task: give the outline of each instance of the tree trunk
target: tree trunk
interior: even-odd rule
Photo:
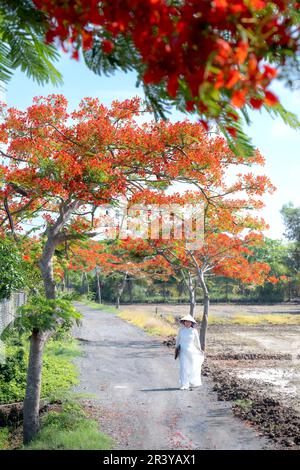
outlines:
[[[33,329],[30,339],[30,345],[29,362],[27,372],[27,379],[26,390],[23,413],[24,413],[23,428],[23,440],[25,444],[29,443],[38,431],[39,427],[40,392],[41,388],[42,361],[44,345],[47,337],[47,333],[43,333]],[[55,299],[56,295],[55,283],[53,275],[53,257],[55,249],[57,243],[55,238],[52,233],[48,233],[48,238],[45,244],[39,263],[41,274],[43,280],[46,298],[51,299]]]
[[[192,276],[190,272],[188,272],[186,276],[185,271],[181,269],[180,271],[182,278],[183,281],[189,293],[190,315],[194,317],[195,313],[196,301],[195,290],[196,292],[196,286],[194,285]]]
[[[191,274],[189,272],[188,281],[189,296],[190,306],[190,315],[194,317],[195,313],[196,302],[195,293],[195,288]]]
[[[127,283],[128,287],[129,295],[129,300],[132,305],[133,301],[133,283],[132,279],[128,279],[128,285]]]
[[[85,292],[85,283],[84,278],[84,274],[82,271],[81,278],[81,294],[84,294]]]
[[[30,345],[29,362],[27,372],[27,377],[26,392],[23,411],[24,415],[23,426],[23,439],[25,444],[29,443],[38,431],[39,427],[39,418],[40,396],[41,383],[42,361],[43,350],[47,334],[40,332],[37,330],[33,330],[30,339]],[[44,284],[45,291],[47,299],[55,299],[55,284],[53,276],[53,270],[52,259],[55,248],[55,241],[52,239],[48,239],[45,245],[39,264]]]
[[[190,312],[189,312],[192,317],[196,316],[195,315],[195,310],[196,304],[194,295],[194,291],[193,293],[190,293]]]
[[[226,298],[226,303],[228,303],[229,295],[229,289],[228,280],[226,277],[225,281],[226,285],[225,283],[225,290],[226,288],[225,292]]]
[[[27,379],[26,390],[23,413],[24,413],[23,428],[23,439],[25,444],[30,442],[37,432],[39,428],[39,419],[40,397],[41,384],[42,362],[44,345],[51,332],[41,332],[37,330],[33,330],[30,339],[30,345],[29,362],[27,372]],[[61,240],[59,236],[65,224],[72,212],[79,205],[79,201],[69,201],[60,207],[60,214],[55,224],[47,229],[47,240],[44,246],[42,254],[38,264],[40,268],[45,290],[46,299],[55,299],[56,294],[55,287],[55,283],[53,275],[53,256],[57,245]]]
[[[41,257],[39,263],[40,268],[45,290],[46,297],[50,299],[55,299],[55,283],[53,275],[53,262],[52,262],[56,244],[55,239],[49,237],[46,243]]]
[[[201,286],[203,291],[204,297],[203,316],[202,318],[200,330],[200,342],[202,350],[205,351],[206,341],[206,335],[208,323],[208,318],[209,306],[210,298],[208,290],[205,281],[204,275],[202,271],[198,271],[198,275],[200,283]]]
[[[116,309],[119,309],[120,303],[120,299],[125,287],[127,278],[127,273],[126,273],[123,279],[123,281],[119,288],[117,289],[116,304]]]
[[[42,361],[45,338],[43,334],[36,330],[34,330],[30,338],[30,347],[29,360],[27,374],[27,381],[26,394],[24,402],[23,415],[24,415],[23,424],[23,438],[24,444],[28,444],[33,438],[39,430],[39,419],[40,397],[41,383]]]
[[[84,275],[85,283],[84,283],[86,288],[85,291],[86,294],[89,294],[90,290],[89,282],[87,273],[85,271]]]
[[[65,286],[67,290],[68,290],[70,286],[69,285],[69,273],[67,269],[64,272]]]
[[[100,305],[102,303],[101,288],[99,273],[97,267],[96,269],[96,273],[97,289],[97,301]]]

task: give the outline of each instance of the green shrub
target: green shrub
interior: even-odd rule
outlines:
[[[57,297],[61,299],[70,301],[79,300],[82,296],[81,294],[75,291],[58,291],[57,293]]]
[[[7,238],[0,238],[0,300],[10,297],[11,293],[16,290],[23,288],[26,283],[24,271],[24,262],[22,258],[18,248],[15,243],[11,240]]]
[[[43,361],[41,398],[45,398],[67,390],[77,383],[77,371],[75,366],[70,360],[79,355],[80,351],[76,341],[69,336],[65,336],[59,340],[51,338],[46,345]],[[6,362],[0,365],[0,403],[8,403],[20,401],[24,400],[26,385],[26,374],[28,358],[28,342],[23,338],[20,345],[16,345],[17,340],[14,336],[11,341],[7,340],[6,347]]]
[[[60,412],[54,411],[49,412],[43,420],[41,430],[29,446],[23,448],[27,450],[83,450],[107,450],[112,448],[112,442],[111,438],[98,431],[98,422],[88,419],[82,408],[78,403],[71,402],[67,402],[62,405],[62,409]]]
[[[26,377],[27,361],[26,352],[24,347],[7,345],[6,348],[6,361],[2,364],[0,364],[0,403],[10,403],[20,401],[24,398],[26,381]]]

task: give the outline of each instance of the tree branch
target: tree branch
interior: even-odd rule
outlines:
[[[18,239],[15,232],[14,226],[14,222],[9,209],[8,203],[7,196],[5,196],[4,201],[4,206],[9,222],[12,234],[16,242],[18,241]]]

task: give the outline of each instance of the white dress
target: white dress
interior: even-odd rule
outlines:
[[[176,341],[176,347],[180,346],[179,358],[180,360],[180,381],[181,387],[198,386],[202,384],[201,379],[201,369],[204,359],[204,354],[201,349],[198,332],[195,328],[182,326],[179,331]]]

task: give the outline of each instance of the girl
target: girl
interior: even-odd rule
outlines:
[[[176,351],[179,350],[180,368],[180,390],[187,390],[191,387],[197,387],[201,385],[201,369],[204,358],[204,354],[201,349],[198,332],[194,327],[196,322],[191,315],[186,315],[180,319],[181,326],[176,341]]]

